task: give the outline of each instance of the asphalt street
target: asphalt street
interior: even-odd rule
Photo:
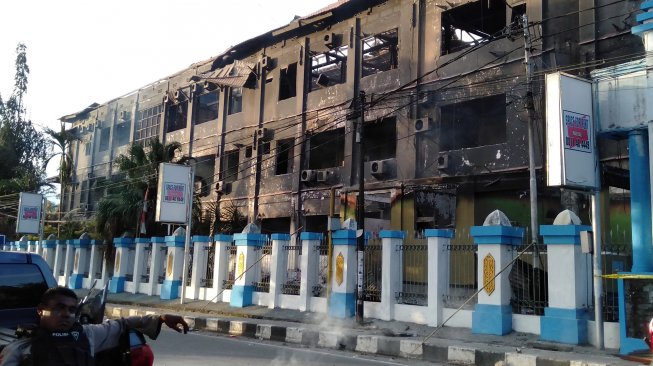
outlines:
[[[164,329],[158,339],[149,343],[154,353],[155,361],[155,366],[182,366],[186,365],[201,366],[207,365],[270,366],[329,365],[391,366],[396,365],[438,365],[422,361],[369,355],[345,351],[306,348],[282,343],[261,341],[238,337],[199,332],[192,332],[186,335],[182,335],[170,330]]]

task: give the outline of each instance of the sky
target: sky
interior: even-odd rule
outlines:
[[[3,2],[0,18],[0,95],[6,100],[14,86],[16,47],[19,41],[27,45],[27,62],[30,70],[26,100],[27,116],[38,126],[46,126],[59,130],[59,117],[80,111],[94,102],[103,103],[137,89],[186,68],[191,64],[220,54],[228,48],[263,33],[287,24],[297,15],[305,16],[337,0],[241,0],[235,1],[213,0],[93,0],[22,0]],[[48,176],[56,174],[57,162],[52,161],[48,167]]]

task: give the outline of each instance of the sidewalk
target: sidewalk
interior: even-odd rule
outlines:
[[[505,336],[497,336],[472,334],[470,329],[445,327],[440,329],[424,343],[423,339],[434,332],[435,328],[413,323],[367,319],[363,325],[356,324],[355,319],[334,319],[322,314],[281,309],[270,309],[259,306],[250,306],[243,308],[235,308],[226,303],[209,303],[205,301],[189,300],[182,306],[178,300],[162,300],[158,297],[139,294],[121,293],[108,295],[107,315],[114,317],[144,314],[148,312],[169,312],[184,315],[192,328],[200,330],[326,348],[345,349],[363,353],[422,359],[427,361],[482,365],[558,366],[611,365],[638,365],[639,363],[626,361],[618,357],[617,350],[598,350],[590,346],[576,346],[538,341],[537,335],[514,332]],[[88,290],[76,290],[79,296],[85,296]]]

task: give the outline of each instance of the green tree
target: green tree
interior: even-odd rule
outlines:
[[[50,160],[56,157],[60,157],[59,166],[59,175],[58,179],[61,187],[59,192],[65,192],[65,188],[71,181],[73,170],[73,159],[70,148],[72,143],[80,140],[77,136],[68,130],[65,130],[65,126],[62,122],[60,130],[59,132],[49,128],[44,128],[44,133],[49,139],[50,144],[59,151],[53,151],[46,160],[45,165],[47,165]],[[60,193],[58,209],[58,219],[61,220],[61,214],[63,194]]]

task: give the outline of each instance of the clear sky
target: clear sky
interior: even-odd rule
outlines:
[[[213,0],[59,0],[13,0],[3,2],[0,14],[0,94],[6,99],[14,86],[15,47],[20,42],[26,43],[28,65],[30,69],[26,106],[29,118],[38,125],[58,129],[60,117],[83,109],[94,102],[103,103],[188,67],[192,63],[218,55],[231,46],[289,23],[295,15],[308,15],[336,0],[239,0],[235,1]],[[56,172],[56,163],[51,163],[47,170],[50,176]]]

